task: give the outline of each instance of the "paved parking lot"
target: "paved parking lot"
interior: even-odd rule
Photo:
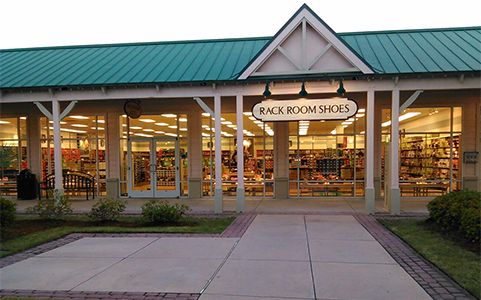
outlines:
[[[241,238],[199,237],[134,237],[84,238],[58,248],[5,267],[1,269],[0,285],[2,289],[55,290],[121,292],[149,292],[194,293],[201,294],[200,299],[337,299],[431,299],[426,293],[391,257],[384,249],[355,218],[349,215],[258,215]]]

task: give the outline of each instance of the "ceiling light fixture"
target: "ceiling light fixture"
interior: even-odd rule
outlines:
[[[69,116],[69,118],[79,119],[82,120],[89,119],[89,117],[77,115],[71,115],[73,116]]]
[[[147,123],[155,123],[156,121],[152,119],[139,119],[139,121]]]
[[[399,122],[403,121],[421,114],[421,112],[409,112],[400,116],[399,117]],[[383,123],[382,122],[382,127],[387,127],[391,125],[391,121],[387,121]]]

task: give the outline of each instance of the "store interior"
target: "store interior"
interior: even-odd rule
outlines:
[[[289,122],[289,194],[290,198],[305,197],[364,197],[365,149],[365,110],[362,106],[355,116],[345,121],[309,121]],[[462,164],[460,158],[462,144],[461,127],[463,110],[459,107],[413,107],[400,112],[400,178],[401,196],[406,197],[434,196],[462,188]],[[121,163],[120,174],[121,195],[129,196],[129,176],[132,183],[130,191],[156,189],[159,193],[178,189],[181,197],[188,196],[188,120],[186,114],[153,114],[134,119],[123,116],[119,117]],[[105,116],[70,115],[61,121],[62,149],[62,169],[66,172],[81,172],[94,177],[98,194],[105,195],[106,166]],[[248,110],[243,113],[244,125],[244,177],[247,196],[272,198],[274,194],[274,123],[265,123],[255,119]],[[4,186],[11,185],[12,189],[2,189],[2,194],[14,193],[16,175],[19,171],[28,167],[26,116],[11,118],[0,118],[0,184]],[[235,196],[237,181],[236,113],[223,113],[221,121],[222,169],[223,191],[225,196]],[[215,179],[214,148],[214,118],[207,113],[202,113],[202,192],[204,196],[213,196]],[[41,159],[42,172],[40,180],[53,172],[53,134],[51,121],[41,117]],[[383,109],[381,113],[381,189],[386,168],[384,159],[390,136],[390,109]],[[170,141],[178,137],[178,145]],[[155,166],[155,174],[150,170]],[[129,175],[129,162],[132,164]],[[129,147],[131,152],[129,161]]]

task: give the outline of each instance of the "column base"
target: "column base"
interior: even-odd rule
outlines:
[[[275,178],[274,181],[274,198],[277,199],[287,199],[289,195],[289,182],[288,178]]]
[[[366,211],[370,214],[373,214],[375,211],[375,189],[373,188],[366,188],[365,191],[365,207]]]
[[[478,177],[472,176],[474,177],[470,177],[467,176],[463,177],[463,184],[462,188],[465,189],[473,191],[477,191],[478,189]]]
[[[374,177],[374,181],[375,197],[376,201],[380,201],[384,198],[381,195],[381,178],[379,177]]]
[[[399,215],[400,213],[400,189],[398,188],[390,188],[388,203],[388,209],[391,214],[395,215]]]
[[[223,198],[222,189],[215,189],[214,204],[214,213],[219,214],[223,212]]]
[[[119,197],[119,179],[117,178],[108,178],[106,181],[106,193],[108,198],[113,199],[118,199]]]
[[[238,187],[236,191],[236,196],[237,194],[236,201],[236,211],[237,213],[241,213],[245,211],[245,190],[244,188],[240,188]]]
[[[201,179],[197,178],[190,178],[188,181],[188,198],[193,199],[197,199],[202,197],[202,184]]]

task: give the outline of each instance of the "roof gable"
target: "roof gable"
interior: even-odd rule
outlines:
[[[353,50],[325,23],[306,5],[304,4],[270,41],[246,67],[237,79],[243,80],[249,77],[264,76],[333,73],[360,73],[369,74],[373,73],[372,68]]]

